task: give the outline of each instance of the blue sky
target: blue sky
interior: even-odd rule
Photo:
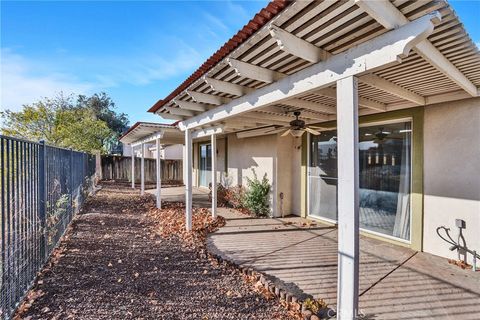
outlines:
[[[1,109],[19,110],[23,104],[30,103],[43,96],[54,96],[58,91],[88,94],[105,91],[115,100],[119,111],[129,114],[132,125],[136,121],[160,121],[159,117],[145,111],[158,100],[166,96],[197,68],[207,58],[244,25],[258,10],[266,5],[267,1],[151,1],[142,2],[116,1],[51,1],[5,1],[1,0]],[[480,1],[450,1],[475,42],[480,46]]]

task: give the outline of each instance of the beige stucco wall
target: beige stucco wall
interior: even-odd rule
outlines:
[[[266,174],[268,179],[272,185],[272,189],[276,187],[275,174],[275,159],[277,143],[275,135],[271,135],[238,139],[234,133],[228,136],[228,144],[227,151],[228,165],[227,176],[223,183],[227,186],[233,186],[240,185],[247,186],[247,177],[253,178],[253,174],[252,169],[255,169],[257,175],[260,179]],[[274,205],[274,200],[271,196],[270,203],[272,209]]]
[[[256,171],[258,178],[262,178],[265,173],[272,186],[270,202],[273,215],[278,217],[284,215],[295,214],[300,215],[301,201],[300,184],[301,178],[300,173],[301,143],[301,139],[296,139],[290,136],[282,137],[279,135],[269,135],[247,138],[238,139],[235,134],[228,135],[228,174],[225,180],[226,185],[234,186],[240,184],[247,186],[247,177],[252,178],[253,174],[252,169]],[[280,193],[283,193],[283,199],[280,199]]]
[[[442,225],[452,229],[452,237],[456,240],[458,232],[455,226],[455,219],[462,219],[466,221],[466,227],[464,234],[468,247],[480,251],[480,98],[445,103],[426,107],[424,122],[424,234],[423,238],[424,251],[446,257],[457,258],[456,253],[449,251],[450,245],[441,240],[436,233],[436,228]]]

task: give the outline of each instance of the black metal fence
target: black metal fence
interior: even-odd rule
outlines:
[[[9,137],[0,135],[0,161],[1,233],[1,274],[0,319],[8,319],[31,285],[38,271],[40,271],[65,231],[73,216],[77,212],[93,186],[95,170],[95,157],[89,154]]]

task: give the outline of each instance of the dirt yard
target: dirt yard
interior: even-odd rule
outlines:
[[[254,291],[251,284],[245,282],[240,274],[222,267],[214,267],[208,259],[201,257],[196,249],[177,238],[166,239],[154,231],[159,228],[146,213],[154,206],[153,198],[149,195],[142,197],[127,187],[111,184],[104,184],[102,190],[88,200],[84,212],[75,219],[65,238],[16,315],[18,319],[292,319],[286,310],[273,300],[268,300]]]

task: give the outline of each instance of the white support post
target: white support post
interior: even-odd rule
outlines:
[[[134,148],[135,147],[131,146],[131,153],[132,151],[131,159],[131,175],[132,185],[132,189],[135,189],[135,157]]]
[[[156,207],[161,210],[161,157],[160,142],[160,138],[157,138],[156,141],[156,191],[157,189],[156,198]]]
[[[141,145],[141,195],[144,195],[145,189],[145,164],[144,160],[145,156],[145,145],[143,142]]]
[[[337,295],[337,319],[356,319],[358,312],[359,270],[359,167],[358,144],[358,79],[351,76],[337,81],[337,124],[338,150],[337,154],[338,164],[338,272]]]
[[[184,160],[186,177],[185,178],[185,196],[186,218],[186,230],[191,232],[192,228],[192,187],[193,189],[192,182],[192,139],[191,130],[187,129],[185,132],[185,158]]]
[[[212,186],[211,190],[212,194],[211,199],[212,203],[212,207],[211,209],[213,218],[216,218],[217,214],[217,154],[216,149],[217,151],[216,142],[216,135],[212,133],[211,138],[211,170],[212,174],[211,181]]]

